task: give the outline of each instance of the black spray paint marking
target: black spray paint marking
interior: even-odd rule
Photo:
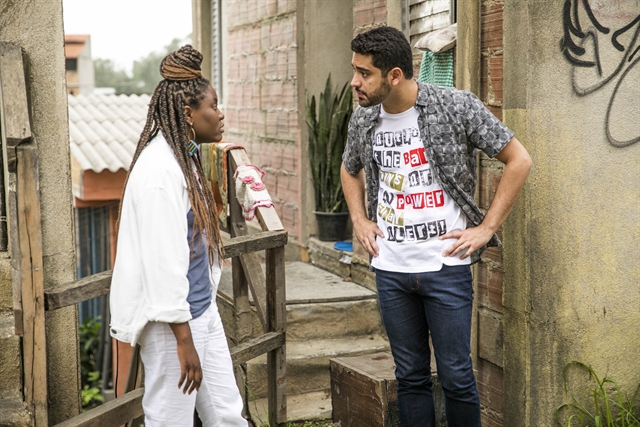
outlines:
[[[576,80],[576,69],[573,70],[572,83],[574,93],[579,96],[585,96],[597,91],[619,76],[614,88],[606,110],[605,129],[608,142],[616,147],[624,147],[640,142],[640,134],[623,141],[616,139],[612,130],[616,125],[611,115],[615,102],[625,104],[625,93],[621,89],[625,83],[634,87],[633,83],[624,79],[632,79],[631,71],[638,66],[640,57],[636,57],[640,49],[637,44],[640,33],[640,14],[630,22],[613,32],[610,38],[610,46],[600,46],[598,40],[598,34],[608,35],[612,30],[601,24],[595,16],[587,0],[566,0],[563,9],[563,24],[564,34],[560,43],[560,48],[567,61],[575,67],[584,68],[594,68],[599,78],[595,83],[587,87],[581,87]],[[601,52],[608,47],[612,47],[616,50],[624,53],[615,70],[608,75],[603,75],[601,59]],[[620,41],[620,36],[630,31],[634,32],[628,46],[623,45]],[[580,20],[580,6],[582,6],[587,18],[586,24],[589,28],[585,30]],[[593,61],[582,57],[589,53],[593,53]],[[593,52],[588,52],[585,46],[589,46],[590,41],[593,46]]]

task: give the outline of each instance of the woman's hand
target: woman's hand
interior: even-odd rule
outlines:
[[[203,376],[200,361],[192,339],[191,331],[188,323],[183,323],[179,324],[169,324],[177,340],[177,353],[181,369],[181,374],[177,388],[182,388],[184,383],[183,393],[191,394],[194,390],[198,390],[202,381]]]

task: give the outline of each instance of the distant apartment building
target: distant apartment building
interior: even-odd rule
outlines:
[[[90,35],[65,35],[66,80],[67,82],[67,93],[73,95],[86,94],[90,94],[93,90],[95,86],[94,70],[91,49]]]

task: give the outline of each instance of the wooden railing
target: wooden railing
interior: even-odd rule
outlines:
[[[224,241],[225,258],[232,258],[234,301],[237,310],[248,309],[248,290],[252,292],[257,312],[263,326],[264,334],[230,349],[234,367],[267,352],[269,421],[271,426],[280,426],[286,424],[286,358],[285,354],[286,332],[284,262],[284,247],[287,242],[287,233],[283,228],[274,208],[257,208],[256,215],[263,231],[259,233],[249,234],[235,195],[234,181],[231,177],[238,166],[250,163],[244,150],[230,150],[229,155],[229,227],[231,238]],[[136,361],[134,356],[127,381],[127,392],[114,400],[61,423],[57,427],[102,426],[117,426],[141,416],[143,391],[134,389],[136,381],[133,374]],[[44,292],[45,309],[52,310],[79,303],[109,293],[112,271],[105,271]],[[266,272],[264,273],[255,252],[266,250]]]
[[[12,107],[11,115],[3,115],[3,139],[5,167],[5,188],[9,189],[7,215],[10,219],[11,252],[14,284],[14,311],[17,333],[22,337],[26,405],[33,415],[35,427],[48,427],[47,367],[45,311],[53,311],[109,293],[112,275],[110,270],[66,284],[45,290],[43,283],[42,241],[40,223],[40,206],[38,152],[31,139],[21,51],[19,46],[0,44],[5,59],[0,61],[4,104]],[[268,417],[270,426],[284,426],[286,422],[286,362],[285,351],[286,337],[284,252],[287,236],[274,208],[258,208],[255,212],[263,232],[249,234],[236,197],[233,174],[238,166],[251,163],[243,149],[228,152],[229,219],[227,226],[231,238],[224,241],[225,258],[231,258],[233,271],[233,297],[236,311],[249,311],[248,291],[252,293],[264,333],[230,349],[234,367],[267,352],[268,392]],[[118,426],[129,423],[143,415],[142,406],[143,388],[136,388],[140,383],[138,352],[134,351],[129,372],[125,394],[111,401],[58,424],[59,427],[100,426]],[[264,273],[255,251],[266,251],[265,259],[266,269]],[[8,81],[5,76],[16,76],[16,81]]]

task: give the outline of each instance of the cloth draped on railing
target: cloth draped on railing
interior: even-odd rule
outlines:
[[[227,186],[228,162],[227,155],[229,150],[236,149],[245,149],[241,145],[229,143],[217,143],[215,144],[202,144],[202,164],[205,175],[210,181],[216,205],[216,209],[219,219],[224,223],[228,216],[228,190]],[[274,205],[269,194],[261,180],[265,173],[255,165],[240,165],[233,176],[236,186],[236,196],[242,208],[244,218],[249,221],[255,217],[255,208],[260,207],[270,207]]]

